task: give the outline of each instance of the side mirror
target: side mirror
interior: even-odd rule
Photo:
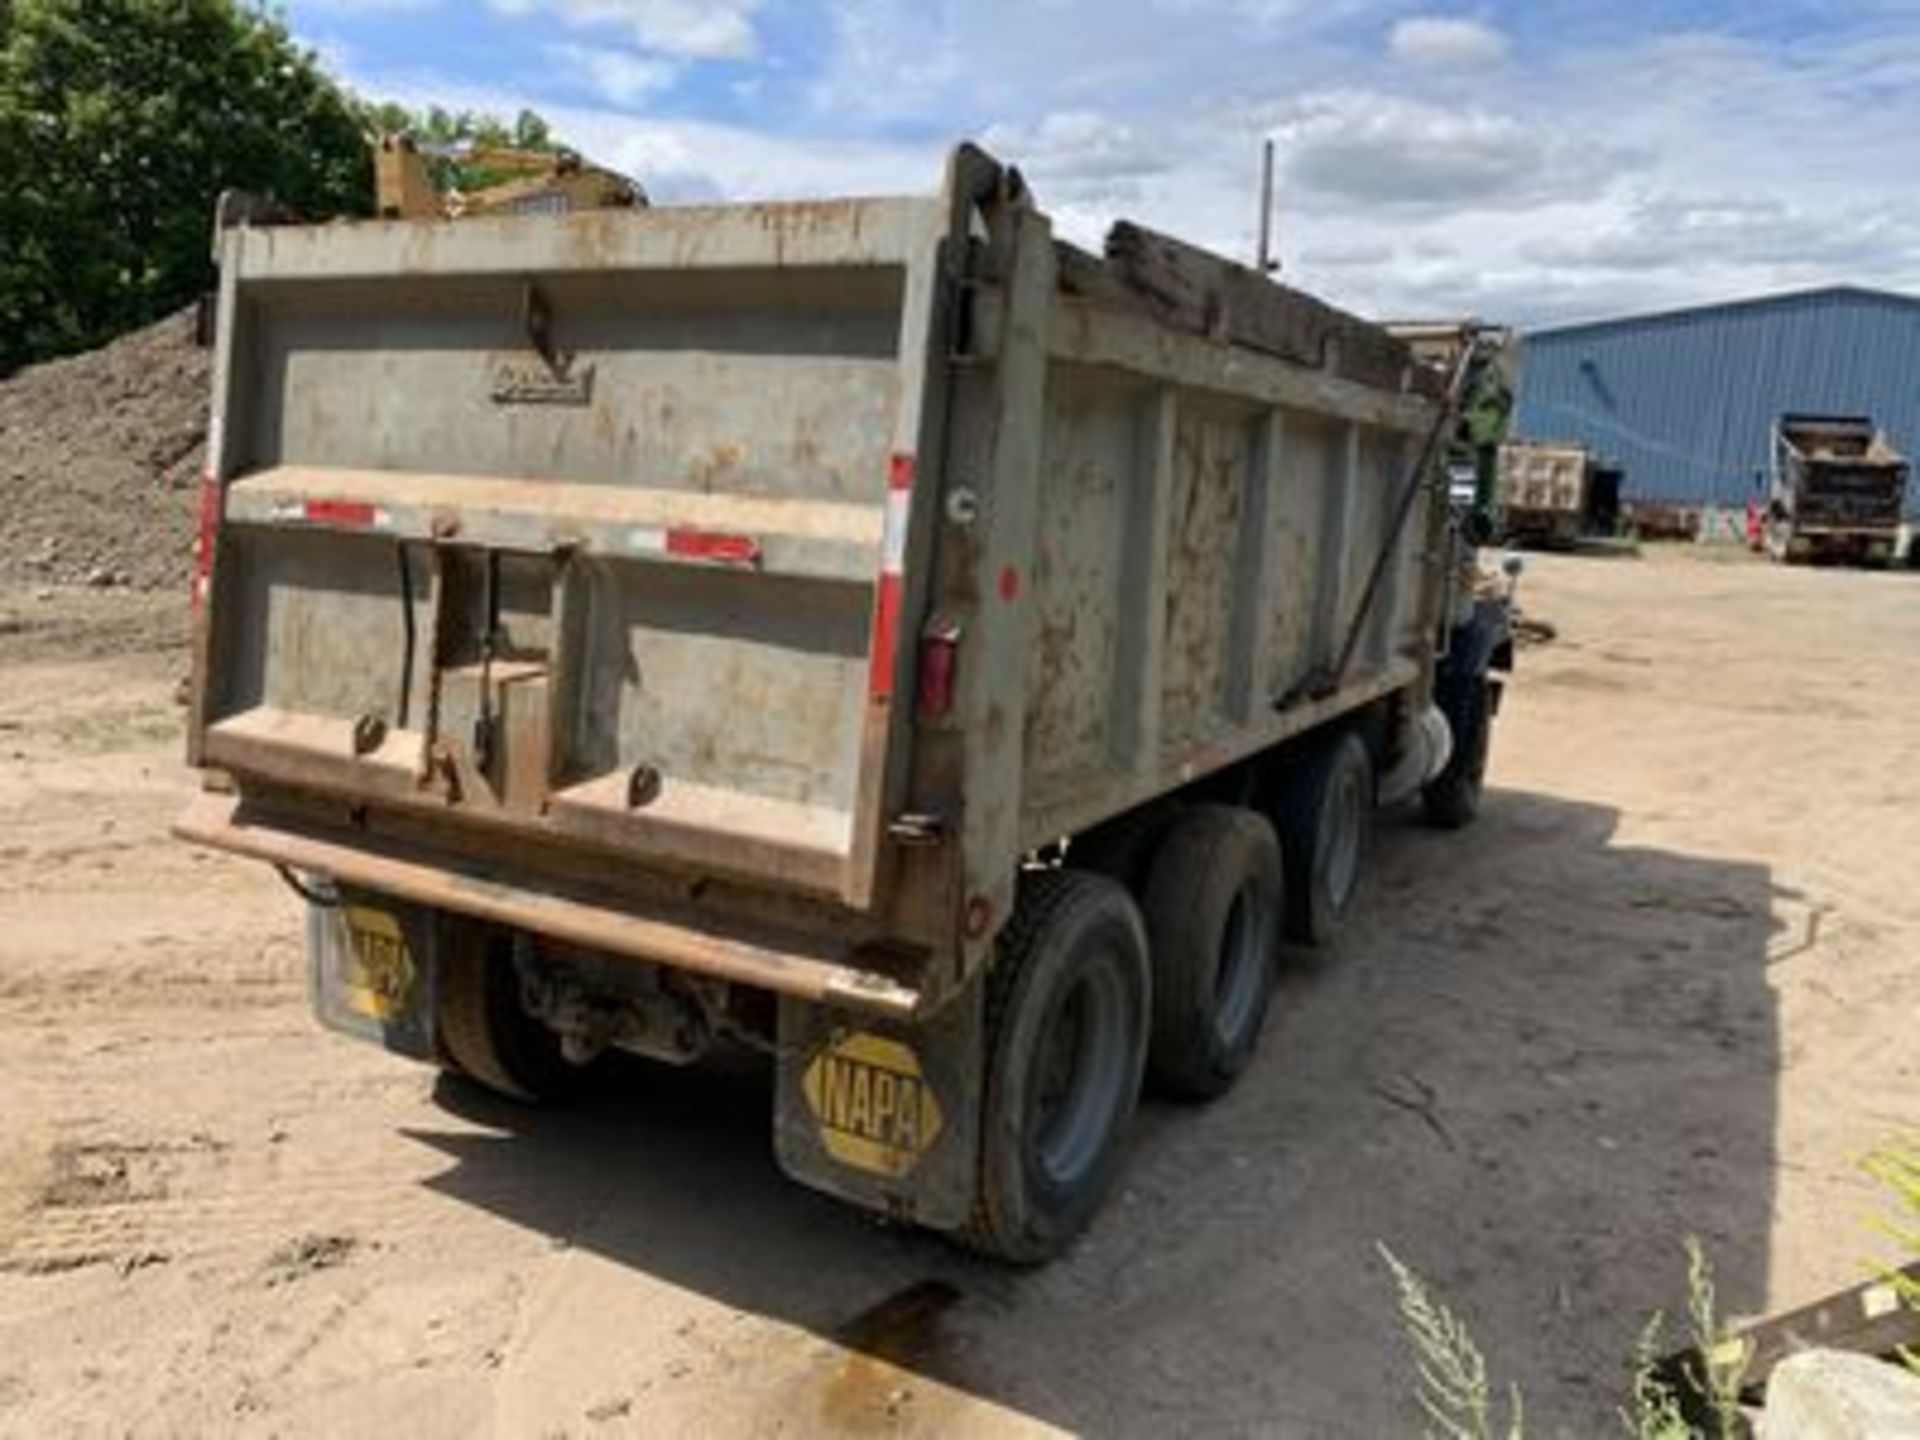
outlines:
[[[1501,566],[1502,571],[1510,580],[1517,581],[1525,571],[1526,563],[1522,556],[1510,553],[1504,557]]]

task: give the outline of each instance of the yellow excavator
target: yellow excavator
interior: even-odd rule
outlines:
[[[632,179],[587,162],[576,152],[565,149],[542,151],[475,147],[469,142],[423,145],[404,133],[381,136],[375,151],[375,181],[377,212],[382,219],[456,219],[487,215],[563,214],[583,210],[646,207],[649,202],[645,190]],[[469,190],[442,190],[433,182],[432,161],[453,160],[473,169],[507,173],[514,178]]]

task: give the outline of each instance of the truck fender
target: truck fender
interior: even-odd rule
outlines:
[[[1510,606],[1505,599],[1480,599],[1475,601],[1471,615],[1450,632],[1446,653],[1437,670],[1436,690],[1485,679],[1489,671],[1511,672],[1514,661]]]

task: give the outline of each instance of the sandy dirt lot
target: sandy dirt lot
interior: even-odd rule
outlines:
[[[1476,1327],[1498,1370],[1526,1386],[1536,1434],[1606,1434],[1643,1315],[1681,1296],[1685,1233],[1707,1242],[1733,1310],[1771,1309],[1852,1281],[1877,1246],[1859,1152],[1920,1121],[1920,1056],[1911,1031],[1920,953],[1920,580],[1661,554],[1641,561],[1538,560],[1521,597],[1560,637],[1528,654],[1495,739],[1494,791],[1480,825],[1455,838],[1398,819],[1383,825],[1366,913],[1335,954],[1292,963],[1253,1072],[1231,1097],[1201,1110],[1148,1102],[1114,1201],[1072,1256],[1038,1273],[998,1271],[926,1236],[889,1229],[782,1180],[770,1156],[768,1074],[746,1060],[678,1074],[633,1063],[573,1111],[532,1114],[474,1099],[423,1070],[314,1029],[304,1007],[299,905],[265,869],[185,849],[164,834],[190,787],[177,758],[175,613],[128,594],[0,595],[0,1433],[537,1435],[1090,1432],[1372,1436],[1418,1433],[1377,1239],[1423,1268]]]

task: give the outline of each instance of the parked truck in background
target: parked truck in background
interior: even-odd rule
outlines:
[[[1620,518],[1621,472],[1603,465],[1582,445],[1513,438],[1499,446],[1496,510],[1499,533],[1512,544],[1569,548],[1583,539],[1613,536]]]
[[[1144,1076],[1175,1095],[1216,1096],[1248,1066],[1270,998],[1281,937],[1323,945],[1353,911],[1376,805],[1419,797],[1442,826],[1473,817],[1510,647],[1503,600],[1465,584],[1439,463],[1460,387],[1383,331],[1165,236],[1121,225],[1100,258],[1060,244],[1015,171],[962,146],[937,196],[223,230],[189,753],[209,778],[176,832],[278,866],[309,898],[314,1003],[323,1022],[518,1097],[552,1094],[609,1047],[682,1064],[727,1041],[773,1055],[775,1151],[799,1180],[1018,1262],[1051,1256],[1088,1221],[1112,1176]]]
[[[1765,546],[1772,559],[1788,563],[1813,560],[1850,560],[1858,563],[1885,564],[1894,560],[1901,530],[1910,466],[1868,416],[1783,415],[1774,427],[1769,495],[1764,524]]]

